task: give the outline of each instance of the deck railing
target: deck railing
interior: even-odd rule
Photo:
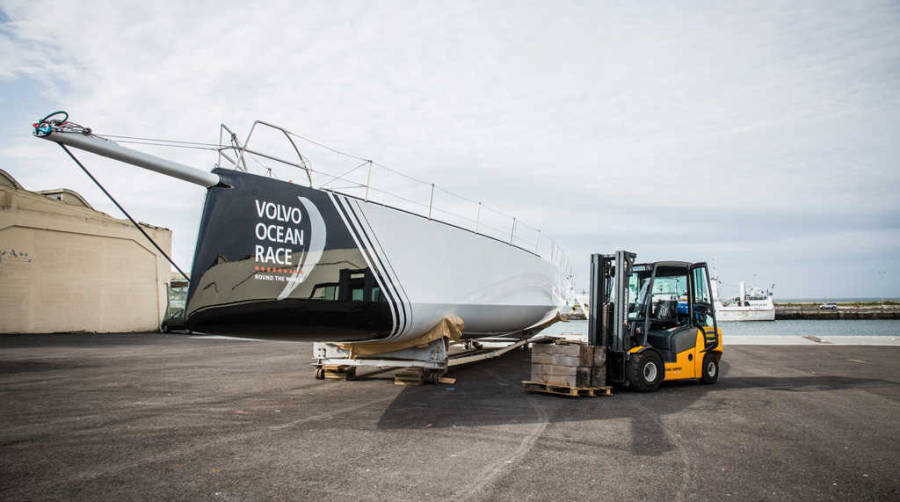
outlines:
[[[555,241],[536,227],[527,224],[515,216],[496,209],[485,203],[451,192],[434,183],[424,181],[372,160],[348,153],[299,135],[279,126],[263,121],[255,121],[242,145],[235,133],[224,124],[220,125],[220,132],[217,165],[247,172],[258,169],[265,175],[293,182],[298,174],[311,187],[338,192],[389,206],[453,225],[502,241],[534,253],[554,264],[567,276],[571,278],[572,268],[567,258]],[[265,152],[277,152],[279,148],[284,152],[264,153],[262,148],[250,147],[251,140],[264,144]],[[279,168],[290,168],[300,170],[282,172]],[[267,131],[270,136],[261,138],[262,131]]]

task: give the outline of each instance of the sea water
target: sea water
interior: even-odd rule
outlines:
[[[777,320],[769,321],[721,322],[719,326],[723,334],[732,335],[790,335],[803,336],[807,335],[820,336],[900,336],[900,320]],[[587,336],[587,320],[574,320],[567,322],[558,322],[542,331],[541,335],[556,335],[566,333],[573,333]]]

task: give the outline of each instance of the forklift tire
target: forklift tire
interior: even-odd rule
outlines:
[[[639,392],[651,392],[657,390],[664,379],[665,369],[662,359],[655,351],[646,351],[633,355],[629,360],[627,371],[628,375],[628,379],[633,389]]]
[[[701,382],[705,384],[710,384],[714,383],[718,380],[719,372],[719,365],[716,357],[709,353],[705,353],[702,364],[702,371]]]

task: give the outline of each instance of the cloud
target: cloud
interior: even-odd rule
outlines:
[[[711,249],[755,249],[755,254],[720,256],[723,276],[790,263],[806,242],[828,243],[837,253],[854,251],[854,243],[838,237],[849,229],[876,236],[882,255],[896,249],[900,145],[895,141],[900,121],[900,6],[874,1],[831,5],[800,2],[715,5],[640,4],[277,2],[264,8],[228,2],[174,2],[58,3],[51,9],[33,2],[7,2],[0,37],[0,78],[16,96],[6,96],[16,113],[3,120],[0,155],[10,171],[35,189],[64,184],[85,192],[94,204],[114,212],[59,153],[30,137],[24,124],[59,106],[98,132],[216,142],[218,123],[227,123],[245,134],[252,119],[262,118],[501,209],[494,224],[504,230],[511,215],[559,239],[573,251],[572,262],[587,263],[586,253],[631,245],[663,254],[693,248],[692,256],[708,257]],[[175,229],[178,262],[190,263],[203,190],[88,155],[88,165],[139,218]],[[315,167],[342,173],[355,164],[305,145]],[[804,274],[782,267],[784,291],[799,296],[814,295]],[[207,169],[216,159],[203,151],[153,151]],[[470,201],[447,199],[453,213],[474,215]],[[848,295],[861,295],[872,286],[862,278],[851,278]],[[895,261],[887,261],[891,277],[900,273]],[[408,195],[424,202],[428,193],[419,190]],[[532,241],[524,224],[521,239]]]

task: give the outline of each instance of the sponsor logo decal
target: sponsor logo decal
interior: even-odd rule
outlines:
[[[254,248],[253,248],[255,279],[287,283],[276,299],[282,300],[288,297],[305,279],[318,263],[324,251],[326,238],[326,228],[320,212],[313,202],[304,197],[298,196],[299,205],[292,205],[257,199],[253,200],[257,219],[253,227]],[[308,235],[301,226],[305,219],[309,219],[309,230]]]
[[[289,207],[285,205],[266,201],[254,200],[257,214],[259,219],[254,228],[254,236],[257,242],[254,247],[255,262],[277,267],[292,265],[292,248],[302,247],[304,243],[304,231],[298,227],[303,218],[302,212],[298,206]]]

